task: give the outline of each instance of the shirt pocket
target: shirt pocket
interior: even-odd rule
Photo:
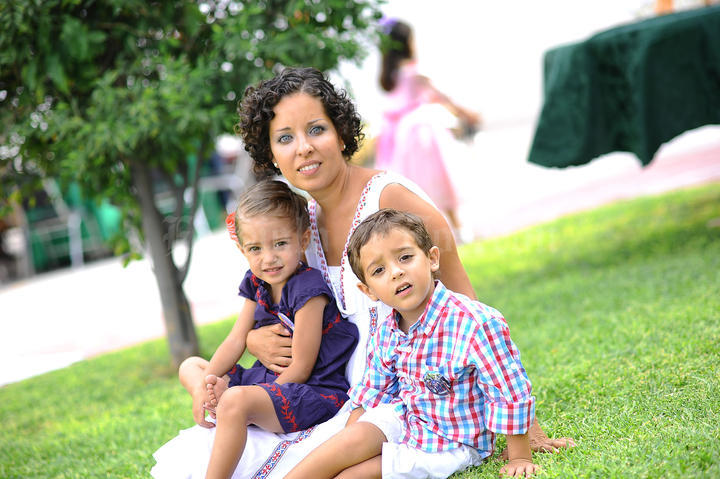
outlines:
[[[436,397],[449,396],[454,392],[459,379],[465,375],[465,368],[460,366],[449,363],[443,363],[441,364],[425,364],[422,369],[421,381],[426,394]]]

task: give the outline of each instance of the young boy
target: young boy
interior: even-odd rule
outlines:
[[[532,474],[540,468],[533,463],[526,433],[534,417],[535,398],[504,318],[497,310],[446,289],[432,274],[439,269],[439,250],[432,242],[421,220],[416,216],[384,208],[370,216],[357,227],[348,244],[348,258],[353,271],[361,282],[357,285],[364,293],[393,307],[393,313],[378,324],[368,349],[368,368],[361,383],[351,389],[350,399],[355,407],[347,427],[309,454],[286,478],[361,477],[446,478],[455,472],[480,463],[494,452],[495,434],[506,434],[509,462],[501,468],[501,474],[518,477]]]

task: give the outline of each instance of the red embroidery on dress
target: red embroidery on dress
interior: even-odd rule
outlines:
[[[265,383],[264,385],[273,392],[276,396],[280,398],[282,406],[281,406],[280,410],[284,420],[291,426],[291,432],[299,431],[299,427],[297,426],[295,416],[293,411],[289,402],[282,393],[280,389],[277,384],[273,383]]]
[[[256,301],[259,305],[263,306],[265,311],[277,317],[278,313],[273,310],[271,305],[269,305],[266,301],[262,299],[259,280],[253,273],[251,276],[251,281],[256,289],[255,295]]]
[[[339,323],[342,319],[342,318],[339,312],[335,317],[334,321],[331,322],[323,329],[322,334],[323,335],[327,334],[333,327],[335,324]]]
[[[327,400],[334,401],[335,405],[338,409],[342,407],[345,402],[345,400],[341,400],[334,394],[330,395],[326,395],[320,394],[320,396]]]

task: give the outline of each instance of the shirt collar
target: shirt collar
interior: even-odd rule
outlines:
[[[430,300],[426,306],[424,311],[416,323],[412,325],[408,332],[409,333],[419,328],[423,328],[423,333],[427,336],[431,335],[440,317],[445,305],[450,297],[450,291],[439,280],[435,280],[435,287]],[[398,318],[399,312],[393,308],[392,313],[392,317],[394,321],[394,329],[400,331]]]

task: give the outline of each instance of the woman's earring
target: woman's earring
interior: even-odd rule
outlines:
[[[345,151],[346,146],[343,142],[341,149],[341,151]]]
[[[273,166],[277,169],[279,169],[278,164],[275,162],[273,162]]]

